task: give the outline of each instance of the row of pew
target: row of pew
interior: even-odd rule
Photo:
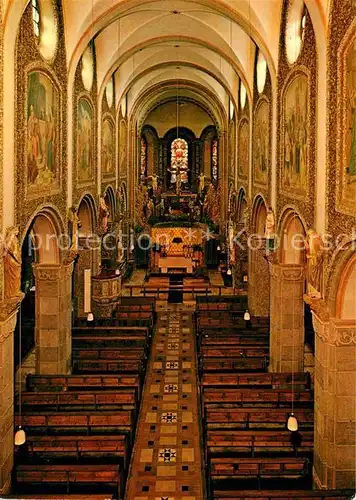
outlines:
[[[271,373],[267,372],[269,361],[269,318],[252,318],[248,321],[243,320],[247,305],[244,297],[210,297],[197,300],[196,321],[196,331],[199,365],[201,408],[208,493],[213,500],[237,499],[241,500],[283,498],[324,498],[325,492],[312,493],[312,475],[314,411],[314,400],[309,373]],[[291,433],[287,428],[287,421],[292,411],[298,420],[298,432]],[[335,497],[347,498],[348,492],[332,492]]]
[[[15,456],[15,482],[17,491],[36,494],[56,494],[89,495],[105,495],[105,498],[122,499],[133,445],[136,424],[139,411],[147,359],[149,354],[155,318],[154,305],[150,299],[145,303],[145,299],[128,299],[117,305],[113,318],[90,324],[82,320],[72,329],[72,353],[73,373],[69,375],[31,375],[26,378],[26,390],[21,393],[21,414],[18,400],[16,418],[16,424],[26,428],[27,438],[25,445],[18,447]],[[149,314],[149,320],[143,327],[141,313]],[[128,315],[129,321],[125,322],[122,315]]]

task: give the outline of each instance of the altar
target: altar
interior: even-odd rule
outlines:
[[[192,274],[198,268],[204,265],[203,251],[204,245],[204,236],[206,232],[206,226],[202,224],[196,224],[176,226],[165,224],[158,224],[151,229],[152,246],[153,250],[151,260],[151,271],[165,274],[176,273],[183,273]]]
[[[164,274],[171,274],[177,272],[189,274],[193,274],[194,264],[193,259],[188,257],[180,256],[169,256],[165,257],[159,257],[158,262],[158,267],[160,272]]]

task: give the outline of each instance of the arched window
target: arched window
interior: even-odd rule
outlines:
[[[33,26],[34,32],[36,37],[39,38],[40,34],[40,14],[39,9],[38,0],[32,0],[32,12]]]
[[[188,145],[187,141],[181,138],[177,138],[172,142],[171,149],[171,164],[172,182],[175,182],[175,177],[180,171],[181,177],[181,183],[188,183]]]
[[[211,156],[212,162],[211,177],[213,182],[216,183],[218,180],[218,140],[214,139],[212,142]]]
[[[141,179],[144,179],[147,175],[147,145],[146,141],[142,136],[141,138],[141,152],[140,167],[140,171]]]

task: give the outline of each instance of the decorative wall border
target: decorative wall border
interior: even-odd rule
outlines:
[[[281,18],[280,30],[277,99],[277,137],[280,144],[277,148],[276,171],[277,193],[277,211],[276,216],[278,217],[286,205],[295,204],[297,210],[306,222],[308,227],[313,227],[315,220],[316,201],[315,196],[316,166],[315,162],[316,154],[316,118],[317,96],[317,55],[315,33],[309,13],[306,9],[306,20],[301,51],[294,64],[288,63],[286,52],[286,39],[285,35],[288,15],[292,0],[284,0]],[[307,195],[302,197],[282,189],[281,178],[283,157],[281,148],[284,141],[282,126],[284,118],[284,102],[285,92],[295,76],[302,71],[308,78],[308,93],[309,97],[308,114],[309,137],[308,142],[308,184]]]

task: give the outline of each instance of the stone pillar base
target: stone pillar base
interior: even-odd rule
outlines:
[[[252,316],[267,317],[270,315],[270,281],[269,266],[265,256],[265,244],[263,239],[262,247],[255,250],[250,250],[249,255],[249,267],[248,298],[249,310]]]
[[[270,298],[271,302],[270,337],[270,372],[303,372],[304,368],[304,303],[303,299],[304,285],[304,267],[297,265],[287,265],[270,263],[271,281],[271,289]]]
[[[19,306],[23,296],[22,295],[12,300],[7,300],[0,304],[0,368],[1,372],[0,383],[0,479],[0,494],[9,494],[11,487],[11,474],[13,466],[14,436],[14,342],[13,333],[16,325]]]
[[[72,277],[73,263],[69,264],[57,265],[38,265],[34,266],[36,285],[36,328],[35,332],[36,344],[36,373],[41,374],[68,374],[71,370],[71,338],[72,316]]]
[[[314,440],[314,482],[319,488],[326,489],[356,488],[356,333],[356,322],[330,318],[322,318],[313,311],[313,323],[316,334],[315,351],[315,411]]]

